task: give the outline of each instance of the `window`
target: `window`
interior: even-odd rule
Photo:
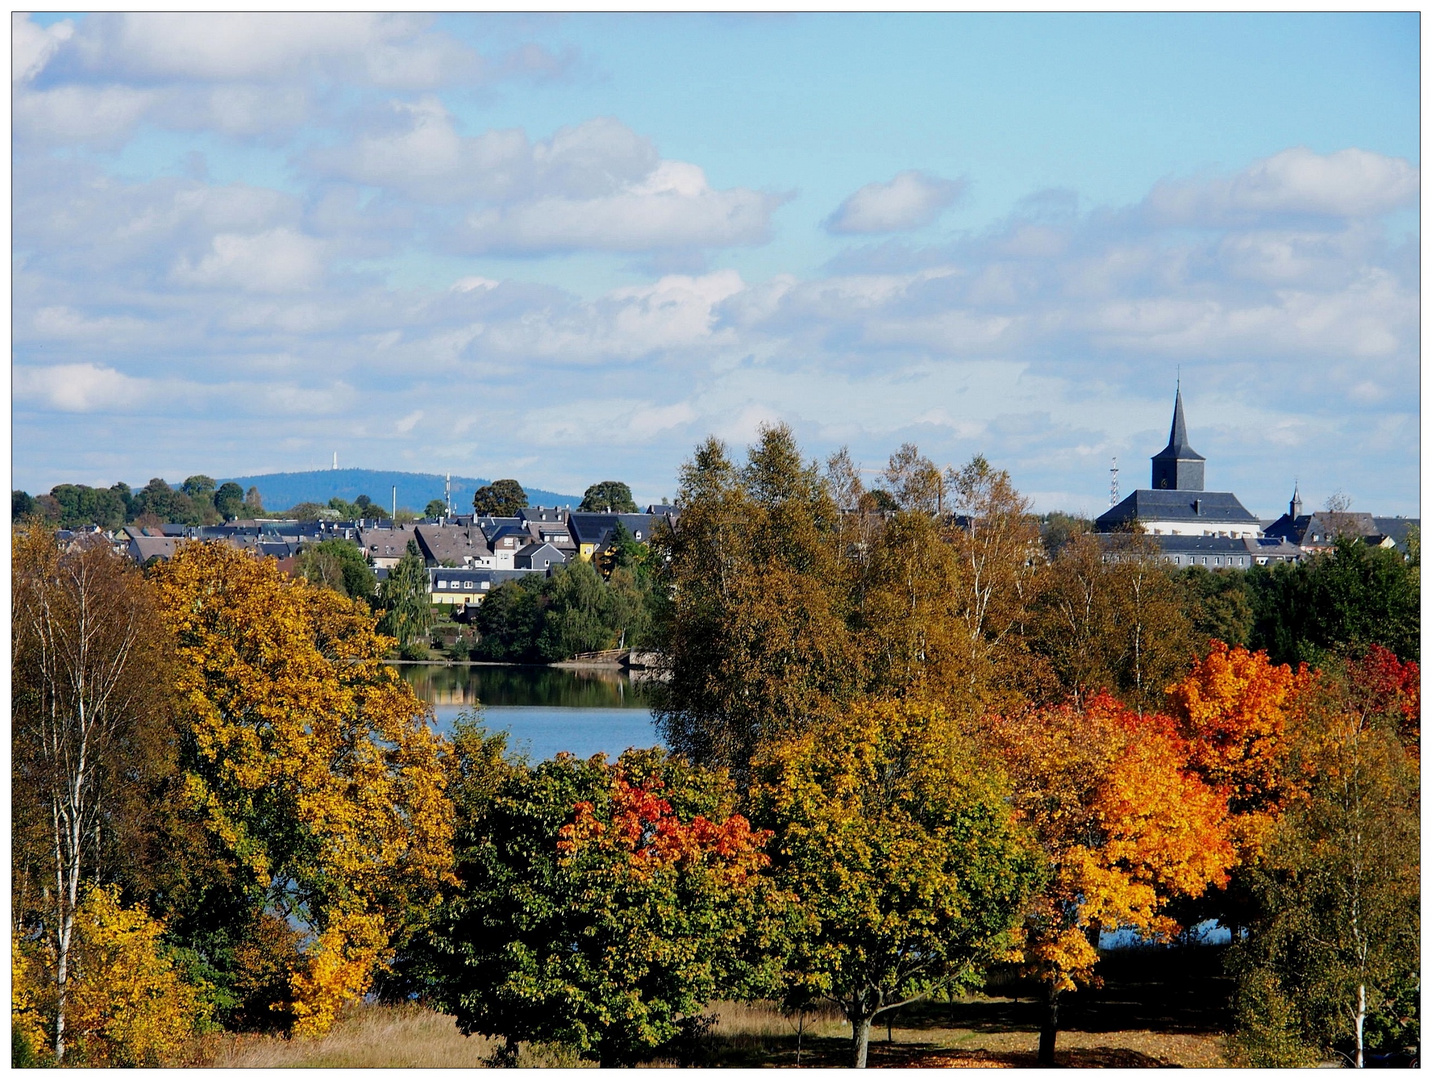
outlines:
[[[1214,564],[1216,566],[1221,566],[1221,558],[1216,556],[1215,555]]]
[[[464,587],[469,590],[470,590],[474,587],[474,583],[471,581],[464,582]]]
[[[481,590],[488,590],[490,582],[484,581],[480,585]]]
[[[438,581],[438,585],[439,589],[444,589],[448,588],[448,581],[444,579]]]
[[[634,533],[634,539],[638,540],[638,541],[642,539],[642,534],[639,530]]]

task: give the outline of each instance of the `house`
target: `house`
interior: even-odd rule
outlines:
[[[1325,510],[1304,514],[1298,489],[1296,484],[1287,512],[1265,527],[1265,535],[1278,537],[1306,552],[1330,549],[1340,535],[1356,536],[1373,546],[1396,548],[1406,553],[1409,530],[1420,526],[1420,519],[1376,517],[1369,513]]]
[[[429,595],[432,603],[462,607],[479,604],[488,591],[495,586],[491,570],[469,568],[428,567]]]
[[[571,512],[568,519],[576,546],[577,555],[584,561],[591,561],[594,556],[607,553],[611,546],[618,523],[622,524],[635,540],[645,543],[650,541],[654,524],[661,519],[656,515],[648,514]]]
[[[373,566],[390,569],[396,565],[406,553],[408,540],[417,538],[415,527],[404,525],[394,527],[390,526],[385,528],[374,526],[358,530],[358,545]]]
[[[514,569],[540,570],[550,573],[551,569],[563,565],[567,562],[567,555],[562,551],[550,543],[537,543],[533,542],[520,549],[514,556]]]
[[[422,524],[415,527],[416,538],[425,561],[429,565],[494,568],[496,564],[492,550],[483,532],[469,523],[465,526],[430,524]]]

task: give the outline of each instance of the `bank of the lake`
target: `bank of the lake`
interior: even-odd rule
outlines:
[[[633,679],[622,669],[610,666],[572,666],[408,663],[394,665],[419,696],[433,705],[439,729],[448,732],[460,713],[478,707],[481,719],[490,730],[508,730],[512,747],[537,762],[564,750],[582,757],[603,752],[613,759],[629,746],[647,747],[662,744],[650,717],[650,683]]]

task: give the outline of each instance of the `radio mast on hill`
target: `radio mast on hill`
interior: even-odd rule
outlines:
[[[1110,507],[1116,506],[1119,501],[1118,468],[1117,463],[1117,458],[1115,455],[1112,460],[1110,488]]]

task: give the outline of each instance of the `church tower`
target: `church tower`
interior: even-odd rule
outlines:
[[[1295,481],[1295,489],[1289,505],[1289,517],[1295,519],[1302,515],[1302,504],[1296,480]]]
[[[1188,444],[1180,388],[1176,388],[1176,395],[1172,425],[1168,445],[1152,458],[1152,489],[1158,490],[1204,491],[1204,457],[1193,450]]]

